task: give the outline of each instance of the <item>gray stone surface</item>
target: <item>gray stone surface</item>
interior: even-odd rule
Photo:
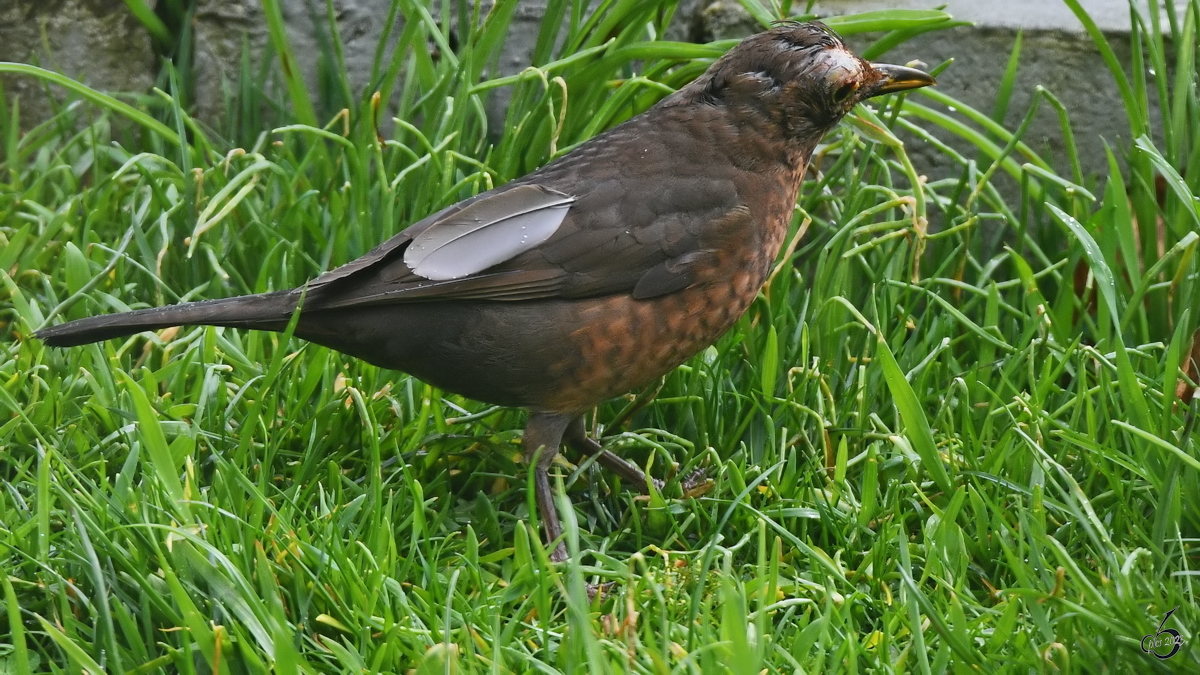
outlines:
[[[144,93],[153,85],[158,65],[149,36],[121,0],[0,0],[0,60],[30,64],[66,74],[99,90],[110,92]],[[42,81],[28,77],[4,76],[0,79],[8,99],[20,95],[22,126],[27,129],[53,114],[54,106],[44,93]],[[54,92],[52,96],[61,97],[61,92]]]
[[[196,115],[202,119],[213,121],[221,119],[226,113],[227,91],[236,91],[241,75],[243,49],[248,50],[253,71],[250,78],[257,83],[257,69],[271,45],[260,0],[200,0],[195,17]],[[333,5],[352,93],[357,95],[369,80],[376,48],[383,33],[391,0],[334,0]],[[321,40],[329,40],[325,27],[325,3],[285,0],[280,3],[288,38],[296,61],[295,67],[303,74],[309,91],[317,91],[321,69],[318,63],[321,52]],[[276,81],[268,80],[270,86]]]
[[[1118,155],[1131,142],[1128,123],[1117,87],[1090,38],[1079,34],[1053,31],[1025,31],[1015,85],[1004,126],[1015,130],[1029,109],[1037,86],[1044,87],[1063,103],[1070,117],[1077,150],[1086,173],[1106,173],[1107,162],[1104,145],[1106,140]],[[964,27],[923,35],[893,50],[885,60],[901,63],[919,59],[932,67],[950,58],[955,62],[938,77],[938,90],[990,116],[995,104],[998,86],[1003,76],[1017,34],[1013,30],[1002,28],[981,29]],[[1044,99],[1024,140],[1063,176],[1071,176],[1059,117]],[[945,157],[926,146],[910,144],[910,148],[935,175],[944,175],[948,169]],[[1129,63],[1129,45],[1125,36],[1117,36],[1109,42],[1122,62]],[[918,96],[913,99],[937,109],[945,109]],[[970,147],[965,143],[951,143],[965,152]],[[937,132],[939,138],[952,139],[948,132]]]
[[[200,0],[194,24],[196,28],[197,116],[210,121],[219,120],[225,113],[226,97],[223,91],[235,89],[240,76],[243,49],[248,49],[252,64],[260,64],[266,50],[271,48],[260,0]],[[377,47],[385,29],[391,0],[332,0],[352,95],[357,100],[369,86]],[[317,92],[320,83],[322,43],[329,40],[323,0],[315,3],[317,15],[312,14],[314,3],[304,0],[283,0],[281,7],[289,42],[310,92]],[[500,75],[516,73],[528,66],[545,7],[543,0],[521,2],[510,23],[510,35],[498,64]],[[400,16],[391,38],[393,43],[384,55],[382,68],[386,68],[391,51],[403,28],[405,17]],[[507,99],[507,90],[494,92],[501,108]],[[481,15],[485,15],[493,3],[487,0],[481,3]],[[435,7],[431,12],[435,19],[440,18],[440,8]]]
[[[928,9],[941,6],[957,19],[970,21],[982,28],[997,28],[1047,30],[1078,32],[1083,31],[1083,26],[1062,0],[943,0],[936,2],[929,0],[823,0],[815,4],[814,11],[819,15],[841,14],[884,9]],[[1080,4],[1103,31],[1128,31],[1130,26],[1129,0],[1080,0]],[[1138,0],[1139,7],[1147,7],[1147,0]]]
[[[971,19],[980,24],[922,34],[892,50],[882,61],[904,64],[916,60],[931,68],[951,58],[954,63],[938,77],[938,91],[990,116],[1019,29],[1012,27],[1028,20],[1026,25],[1056,27],[1025,30],[1017,76],[1004,124],[1015,130],[1032,104],[1037,85],[1043,86],[1063,103],[1070,116],[1077,151],[1086,174],[1106,173],[1105,141],[1117,152],[1130,143],[1128,123],[1115,82],[1077,18],[1060,1],[987,3],[951,0],[946,9],[957,19]],[[1058,116],[1044,99],[1023,140],[1065,176],[1071,176],[1066,145]],[[738,2],[719,0],[699,8],[699,34],[708,39],[744,37],[758,28]],[[918,0],[826,0],[813,8],[821,16],[889,8],[927,8],[931,3]],[[1100,27],[1128,29],[1128,3],[1124,0],[1082,0]],[[947,157],[927,145],[909,143],[917,168],[936,179],[960,173]],[[1131,63],[1128,36],[1117,31],[1108,41],[1123,64]],[[977,155],[972,146],[936,128],[934,134],[971,158]],[[848,43],[860,50],[879,35],[850,36]],[[914,99],[937,110],[945,109],[915,93]]]

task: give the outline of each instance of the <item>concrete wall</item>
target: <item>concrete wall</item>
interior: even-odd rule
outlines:
[[[927,0],[826,0],[815,4],[817,14],[842,14],[881,9],[926,9],[942,6],[957,19],[974,22],[979,28],[1022,29],[1074,32],[1082,31],[1082,26],[1066,4],[1060,0],[945,0],[939,3]],[[1080,0],[1080,4],[1103,31],[1129,31],[1129,0]],[[1139,0],[1139,6],[1146,7],[1146,0]]]
[[[118,92],[145,92],[153,85],[158,67],[149,35],[120,0],[0,0],[0,60],[36,65],[66,74],[99,89]],[[55,108],[42,94],[43,84],[30,78],[2,77],[0,81],[9,103],[19,95],[21,102],[22,126],[26,129],[50,116]]]
[[[1061,0],[947,0],[945,9],[957,19],[972,21],[976,25],[925,34],[895,49],[887,60],[903,63],[914,58],[932,66],[953,58],[953,65],[939,76],[938,90],[990,115],[1018,30],[1024,34],[1015,87],[1006,118],[1007,127],[1015,129],[1029,108],[1036,87],[1040,84],[1057,97],[1068,110],[1081,162],[1087,174],[1106,174],[1105,142],[1118,153],[1131,142],[1128,123],[1114,79],[1080,21]],[[1130,8],[1128,0],[1080,0],[1128,71],[1130,60]],[[1024,140],[1066,176],[1070,175],[1059,119],[1044,100]],[[828,0],[817,4],[819,11],[855,12],[887,7],[922,8],[932,4],[918,0]],[[921,166],[936,175],[943,173],[945,158],[930,149],[912,146]],[[1137,0],[1143,14],[1146,10],[1146,0]],[[1157,110],[1156,99],[1150,105]]]
[[[993,111],[998,89],[1019,32],[1024,36],[1016,81],[1005,122],[1010,129],[1017,127],[1030,107],[1036,86],[1046,87],[1068,110],[1080,160],[1087,174],[1106,174],[1105,142],[1118,151],[1130,143],[1129,129],[1116,84],[1080,21],[1061,0],[825,0],[814,5],[818,17],[892,8],[923,9],[941,6],[957,20],[972,21],[974,25],[927,33],[899,46],[880,60],[904,64],[915,60],[932,68],[950,59],[954,63],[938,77],[938,90],[988,115]],[[1080,0],[1123,64],[1129,65],[1130,6],[1128,0]],[[1058,117],[1044,100],[1024,140],[1064,175],[1070,175],[1065,144]],[[704,33],[695,37],[710,39],[741,36],[756,28],[737,1],[716,1],[698,8]],[[928,146],[909,144],[918,168],[936,178],[958,173],[946,157]],[[934,134],[974,158],[973,148],[940,131]],[[861,49],[878,36],[861,35],[847,40]],[[1145,13],[1146,0],[1136,0]]]

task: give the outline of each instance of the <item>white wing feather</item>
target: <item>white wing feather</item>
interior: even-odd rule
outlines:
[[[574,200],[572,196],[540,186],[522,185],[480,200],[444,219],[434,223],[414,238],[404,253],[404,261],[415,274],[434,281],[456,279],[475,274],[514,257],[544,242],[558,230]]]

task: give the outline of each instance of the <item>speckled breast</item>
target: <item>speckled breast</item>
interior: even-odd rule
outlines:
[[[684,290],[661,297],[638,301],[624,295],[573,302],[572,307],[577,328],[566,337],[575,350],[573,358],[550,365],[549,376],[561,386],[551,399],[537,402],[536,408],[565,412],[581,412],[607,399],[649,384],[713,343],[739,319],[757,295],[778,252],[785,228],[771,228],[764,243],[721,254],[716,266],[699,282]]]

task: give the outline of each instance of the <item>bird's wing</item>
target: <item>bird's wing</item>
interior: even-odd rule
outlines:
[[[569,215],[553,237],[508,263],[522,269],[558,268],[566,274],[559,296],[573,298],[628,293],[641,300],[681,290],[696,282],[699,271],[715,261],[717,252],[748,230],[748,217],[731,180],[677,174],[664,180],[644,180],[616,175],[590,183],[586,192],[578,195]]]
[[[415,224],[358,259],[309,282],[309,308],[338,308],[445,299],[527,300],[541,298],[580,298],[628,292],[640,300],[680,290],[696,282],[697,270],[714,262],[718,246],[741,230],[748,215],[737,205],[736,192],[730,181],[678,178],[667,187],[611,175],[596,181],[584,181],[574,195],[536,181],[536,174],[445,209]],[[712,236],[713,224],[724,230],[720,236]]]

